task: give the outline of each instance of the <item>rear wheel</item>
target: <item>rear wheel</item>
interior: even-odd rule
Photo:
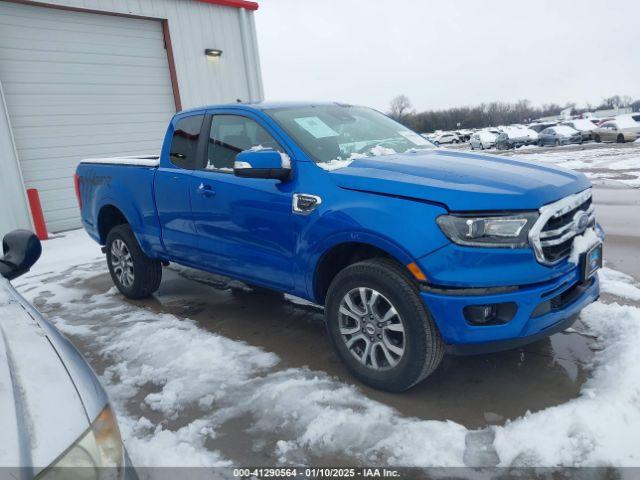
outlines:
[[[560,147],[560,142],[557,138],[554,143],[554,146],[558,147],[559,145]]]
[[[417,287],[400,266],[388,259],[373,259],[354,264],[341,271],[332,282],[328,291],[325,309],[326,324],[329,336],[336,351],[351,373],[362,382],[375,388],[396,392],[406,390],[425,378],[437,368],[444,354],[444,345],[436,326],[419,295]]]
[[[544,145],[543,141],[542,140],[538,140],[538,142],[537,142],[539,147],[543,147]]]
[[[625,143],[625,139],[623,135],[621,134],[620,133],[617,137],[617,143]]]
[[[124,296],[131,299],[138,299],[148,297],[159,288],[162,275],[162,267],[160,261],[149,258],[142,252],[132,231],[128,224],[122,224],[113,228],[109,233],[106,240],[106,252],[108,268],[115,285]]]
[[[600,143],[601,141],[601,140],[600,136],[596,134],[594,137],[594,141],[597,143]]]

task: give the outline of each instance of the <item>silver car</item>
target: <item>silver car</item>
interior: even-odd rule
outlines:
[[[497,135],[494,133],[487,131],[480,131],[471,135],[469,143],[471,150],[479,149],[481,150],[488,149],[495,146]]]
[[[0,259],[0,427],[0,463],[8,477],[45,479],[58,478],[138,478],[130,464],[120,436],[119,429],[106,393],[89,365],[69,341],[12,287],[9,281],[28,271],[41,255],[41,243],[30,231],[18,230],[6,235],[3,241],[3,255]]]

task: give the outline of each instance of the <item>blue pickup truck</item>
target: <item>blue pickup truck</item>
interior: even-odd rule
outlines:
[[[328,334],[337,353],[355,377],[370,386],[400,392],[418,383],[436,369],[446,351],[459,354],[479,353],[517,347],[568,328],[581,310],[600,296],[597,269],[602,265],[602,232],[595,219],[590,182],[581,173],[513,159],[437,148],[416,133],[373,109],[337,103],[259,103],[202,107],[177,113],[171,121],[159,156],[87,159],[78,166],[75,179],[84,228],[103,248],[114,284],[128,299],[149,296],[160,287],[163,266],[171,262],[239,279],[251,285],[287,293],[324,305]]]

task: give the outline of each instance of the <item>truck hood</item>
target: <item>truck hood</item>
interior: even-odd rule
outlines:
[[[0,467],[33,467],[33,474],[50,464],[79,438],[89,427],[90,423],[87,411],[81,397],[81,393],[85,387],[80,381],[77,386],[71,375],[76,367],[66,365],[71,358],[61,342],[64,337],[38,315],[32,307],[24,301],[4,278],[0,277],[0,423],[2,430],[0,437]]]
[[[330,172],[330,176],[335,183],[342,188],[403,197],[443,204],[451,211],[535,210],[543,205],[588,188],[590,183],[583,174],[552,166],[500,156],[450,151],[443,149],[429,149],[378,157],[357,159],[347,166]]]

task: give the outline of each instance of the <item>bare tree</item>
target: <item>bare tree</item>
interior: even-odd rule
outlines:
[[[410,101],[408,97],[402,94],[397,96],[391,100],[390,105],[389,116],[399,121],[403,120],[406,116],[412,113],[412,106]]]

